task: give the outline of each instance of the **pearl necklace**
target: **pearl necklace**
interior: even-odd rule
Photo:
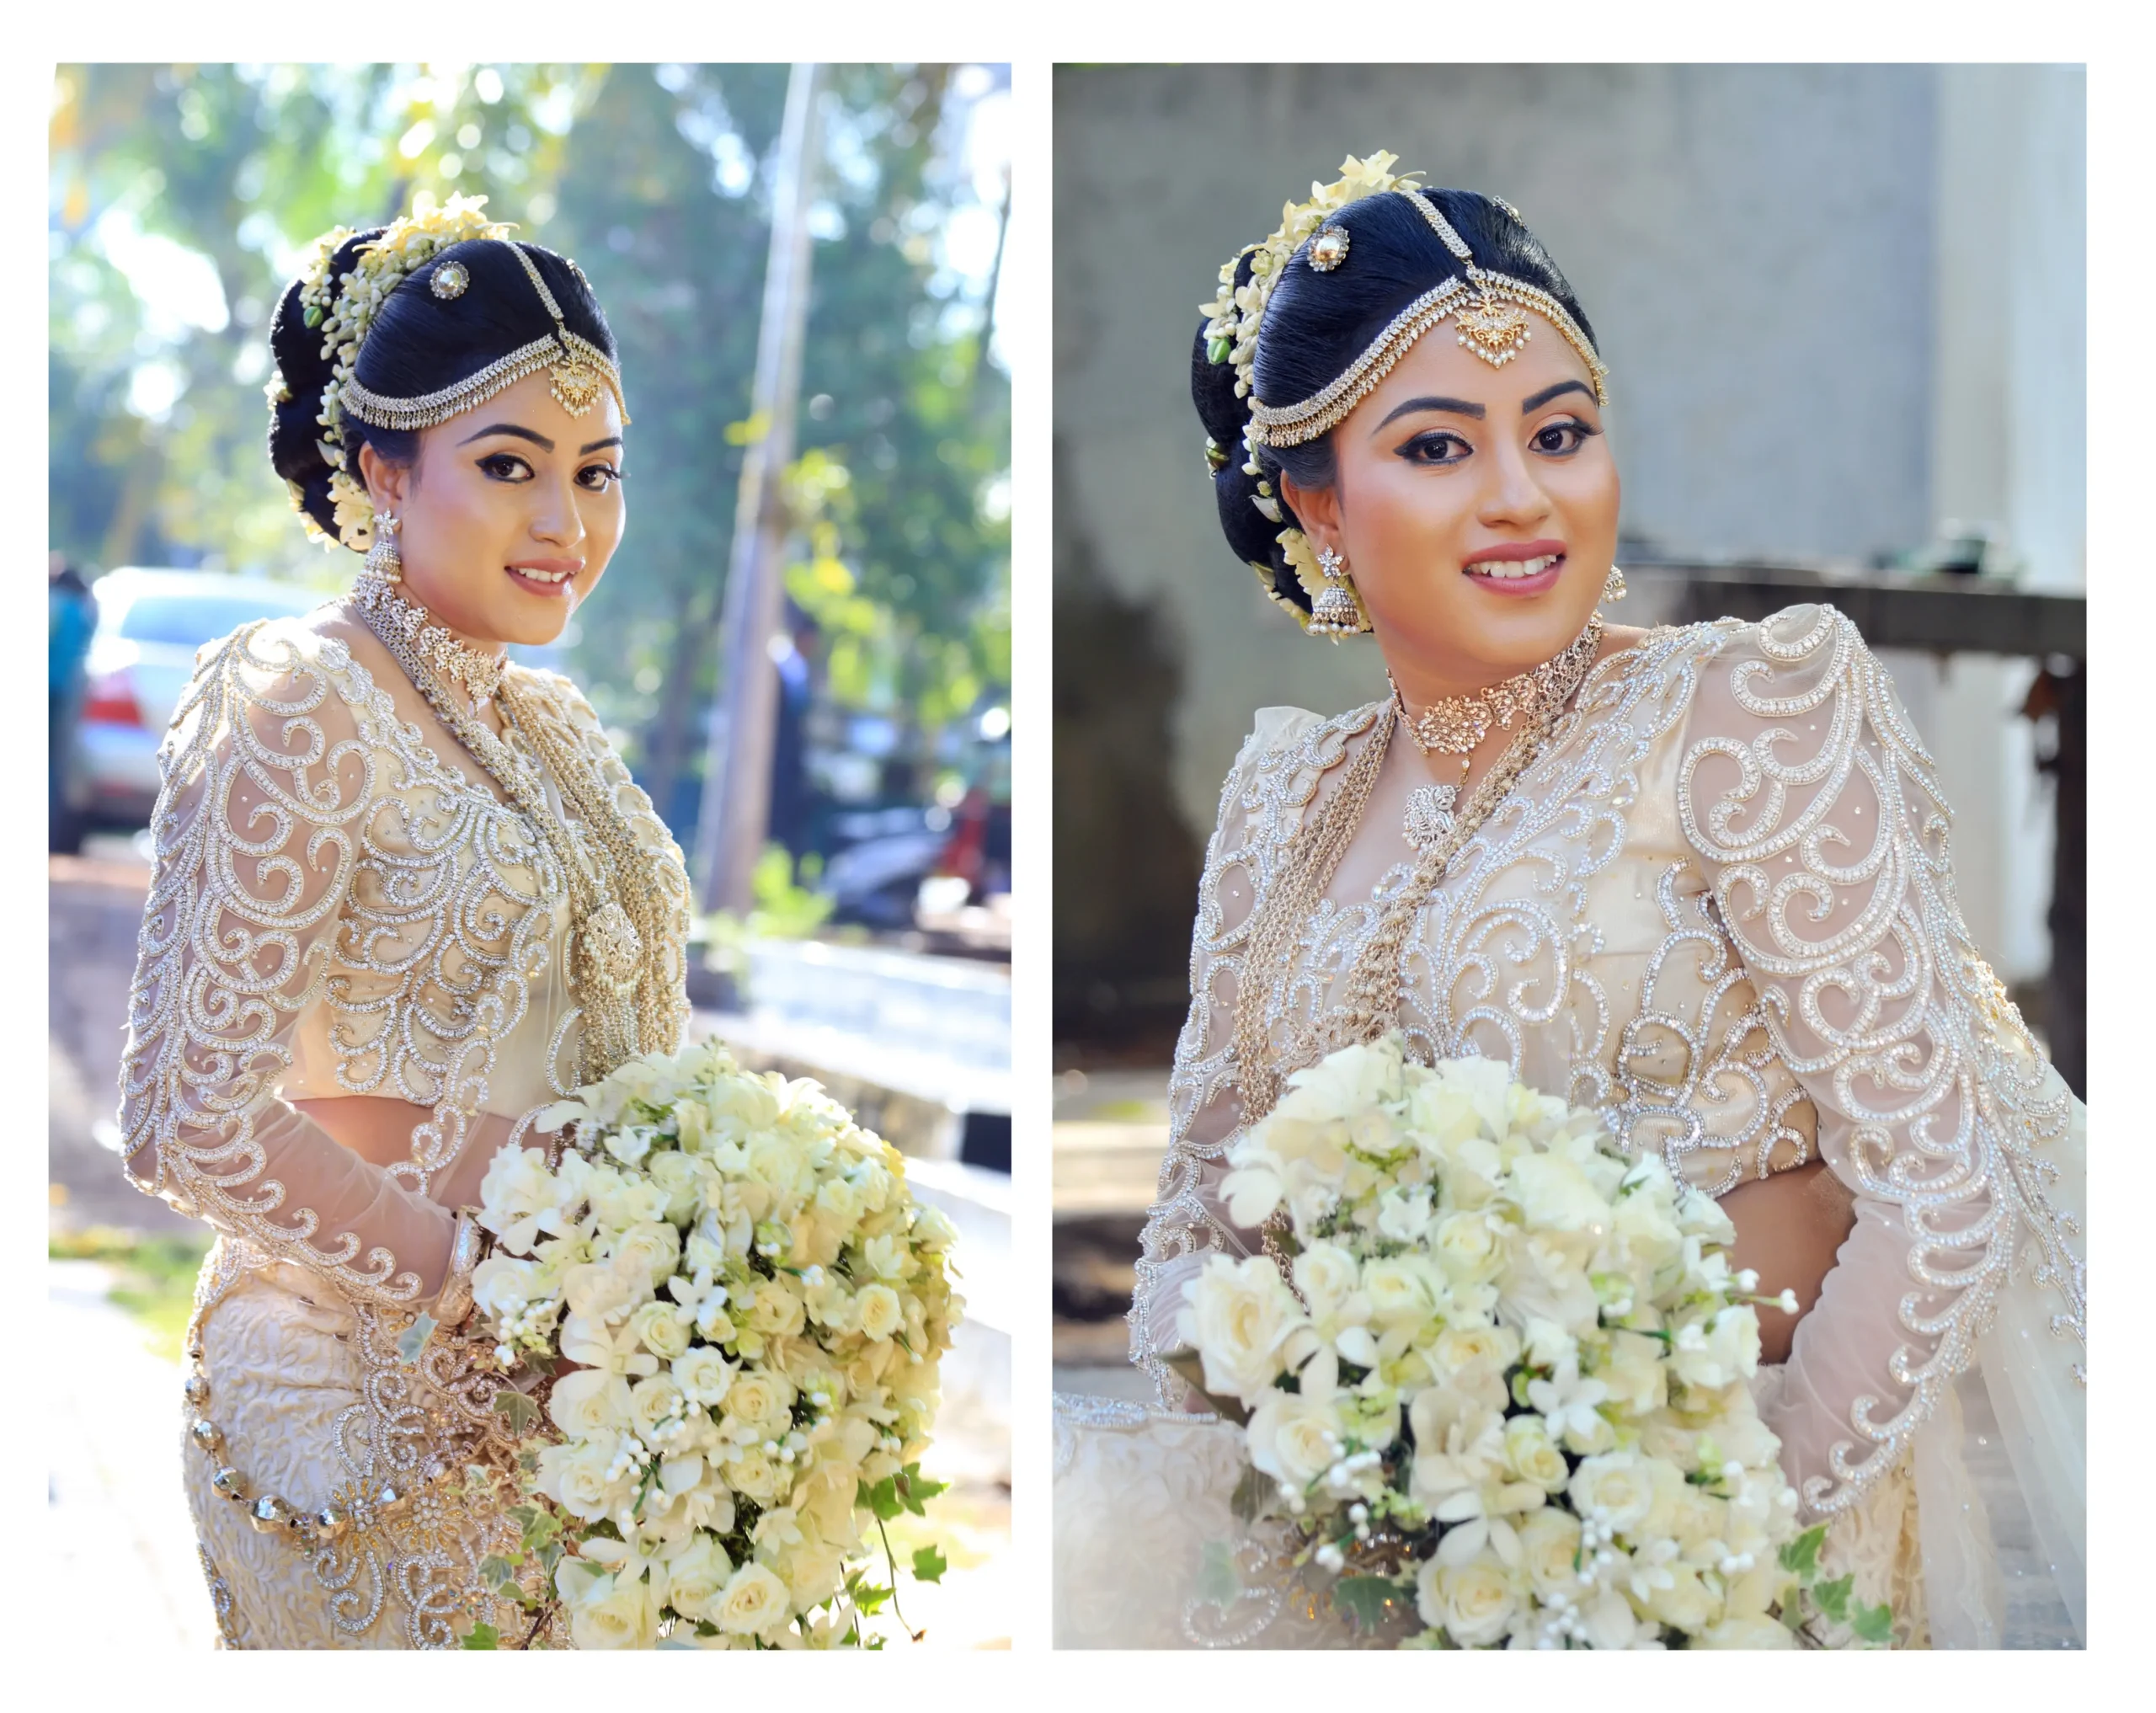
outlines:
[[[1444,699],[1419,711],[1410,709],[1396,681],[1387,679],[1411,738],[1422,755],[1440,754],[1460,759],[1460,780],[1457,784],[1420,786],[1411,793],[1404,816],[1403,835],[1417,850],[1429,851],[1449,837],[1457,825],[1456,804],[1476,750],[1494,727],[1509,730],[1518,720],[1534,726],[1545,710],[1563,707],[1596,658],[1605,627],[1599,613],[1592,614],[1583,631],[1565,650],[1538,667],[1466,696]]]

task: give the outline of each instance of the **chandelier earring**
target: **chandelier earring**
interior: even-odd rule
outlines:
[[[1627,595],[1627,585],[1622,569],[1613,563],[1608,574],[1601,597],[1601,603],[1612,604],[1623,600]]]
[[[398,521],[393,515],[384,512],[376,516],[372,542],[365,556],[362,575],[374,581],[389,586],[401,582],[402,563],[396,540]]]
[[[1308,632],[1337,638],[1361,633],[1369,628],[1359,605],[1348,584],[1345,558],[1330,546],[1320,546],[1317,554],[1318,565],[1327,582],[1314,600]]]

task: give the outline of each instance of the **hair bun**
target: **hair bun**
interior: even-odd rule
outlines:
[[[329,482],[334,468],[324,451],[321,422],[323,392],[332,378],[333,363],[318,328],[307,326],[302,296],[309,280],[305,274],[289,283],[279,299],[270,323],[269,342],[276,371],[267,389],[271,408],[268,447],[271,467],[286,482],[295,507],[333,542],[339,539]],[[387,230],[379,227],[351,234],[340,243],[328,263],[328,277],[336,280],[355,266],[360,248]]]

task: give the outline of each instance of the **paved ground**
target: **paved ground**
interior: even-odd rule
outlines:
[[[46,1373],[55,1382],[55,1399],[46,1419],[51,1588],[46,1602],[47,1621],[62,1627],[50,1641],[79,1659],[109,1644],[120,1614],[131,1651],[199,1650],[213,1646],[216,1630],[180,1484],[181,1371],[177,1364],[152,1353],[136,1322],[104,1299],[110,1273],[95,1262],[49,1262]]]

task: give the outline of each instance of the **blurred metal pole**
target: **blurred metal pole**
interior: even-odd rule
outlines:
[[[792,459],[811,263],[807,218],[818,153],[814,107],[819,67],[798,62],[792,67],[774,183],[771,237],[751,405],[751,420],[763,430],[749,446],[742,468],[721,629],[720,693],[709,737],[696,838],[698,890],[702,908],[744,913],[752,905],[752,876],[768,830],[771,765],[776,732],[776,672],[768,646],[782,619],[782,558],[789,523],[779,483]]]

